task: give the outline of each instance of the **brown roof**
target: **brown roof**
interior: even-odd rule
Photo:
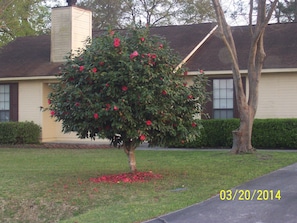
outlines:
[[[0,49],[0,77],[20,77],[43,76],[50,76],[58,72],[60,63],[50,63],[50,35],[42,35],[40,36],[26,37],[21,37],[12,42]]]
[[[284,24],[269,24],[266,29],[264,37],[264,47],[266,55],[263,67],[264,69],[275,68],[297,68],[297,23],[286,23]],[[227,50],[224,44],[218,35],[214,34],[195,54],[187,64],[192,70],[198,67],[205,70],[231,70],[230,60],[228,58]],[[247,69],[247,64],[250,42],[249,28],[246,26],[239,26],[237,27],[232,27],[232,31],[237,49],[239,64],[240,69]]]
[[[50,35],[43,35],[42,36],[26,37],[21,37],[12,42],[0,49],[0,77],[21,77],[44,76],[50,76],[55,74],[59,71],[60,63],[50,63]],[[283,24],[269,24],[265,33],[265,49],[267,56],[263,68],[297,68],[297,23],[287,23]],[[201,24],[178,26],[173,26],[155,27],[151,29],[151,32],[165,37],[173,48],[180,54],[182,59],[188,55],[191,51],[211,30],[215,24],[208,23]],[[230,70],[231,67],[228,59],[228,55],[224,44],[215,32],[190,59],[187,64],[190,70],[195,70],[200,69],[216,71],[217,70]],[[240,69],[246,69],[246,67],[250,42],[249,37],[249,28],[245,26],[232,27],[232,29],[238,52]]]

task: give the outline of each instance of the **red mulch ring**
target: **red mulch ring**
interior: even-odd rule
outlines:
[[[90,181],[96,183],[122,183],[120,182],[126,183],[143,182],[147,182],[154,179],[161,179],[162,177],[163,176],[159,174],[155,174],[151,171],[147,172],[142,172],[130,173],[126,173],[110,175],[106,175],[95,178],[90,178]]]

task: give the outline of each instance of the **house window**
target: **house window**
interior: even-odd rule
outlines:
[[[233,101],[233,79],[214,79],[213,82],[213,117],[216,119],[225,119],[232,118],[234,117],[234,113],[233,106],[234,108]]]
[[[0,85],[0,122],[6,122],[10,120],[10,85],[6,84],[8,85]]]

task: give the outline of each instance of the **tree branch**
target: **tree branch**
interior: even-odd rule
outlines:
[[[220,32],[222,39],[224,42],[228,50],[231,57],[232,63],[232,67],[234,84],[235,88],[237,103],[240,115],[240,116],[244,113],[242,112],[247,106],[246,99],[246,95],[245,95],[242,83],[240,71],[238,63],[238,59],[237,55],[236,48],[231,30],[229,25],[227,24],[224,13],[218,0],[212,0],[216,15]]]
[[[266,56],[264,48],[264,42],[263,40],[266,27],[270,19],[278,1],[279,0],[275,0],[271,5],[271,6],[266,16],[266,1],[258,1],[258,13],[256,27],[251,39],[251,43],[248,62],[249,89],[249,96],[248,103],[253,110],[253,115],[255,115],[257,109],[258,101],[258,86],[265,57]]]
[[[251,36],[253,32],[252,25],[252,17],[253,13],[252,15],[253,11],[253,0],[250,0],[250,4],[249,17],[249,25]]]

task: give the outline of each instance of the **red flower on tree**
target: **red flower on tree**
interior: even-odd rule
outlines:
[[[97,68],[95,67],[91,70],[95,73],[97,72]]]
[[[100,61],[99,64],[100,66],[104,66],[104,62],[102,61]]]
[[[197,125],[194,121],[192,124],[192,127],[196,127]]]
[[[114,38],[114,42],[113,43],[114,47],[116,47],[116,48],[120,46],[120,39],[118,38]]]
[[[165,90],[163,90],[162,93],[162,95],[167,95],[167,91]]]
[[[54,116],[55,115],[55,111],[51,110],[50,113],[51,116]]]
[[[75,104],[76,107],[80,106],[80,104],[81,103],[77,102]]]
[[[146,138],[146,136],[142,134],[139,136],[140,141],[144,141]]]
[[[116,111],[120,109],[116,106],[115,105],[113,109]]]
[[[67,80],[70,82],[74,81],[74,77],[71,77]]]
[[[140,38],[141,42],[144,42],[146,40],[144,39],[146,38],[142,37]]]
[[[98,113],[94,113],[93,117],[96,119],[100,118],[99,117]]]
[[[146,123],[147,126],[153,125],[152,124],[151,120],[147,120]]]
[[[123,87],[122,85],[122,91],[127,91],[128,89],[128,87],[124,85]]]
[[[154,59],[156,59],[157,55],[155,54],[151,54],[151,58]]]
[[[134,51],[134,52],[130,54],[130,58],[131,60],[140,55],[139,54],[137,51]]]
[[[80,66],[79,69],[80,73],[81,72],[84,70],[84,66]]]

